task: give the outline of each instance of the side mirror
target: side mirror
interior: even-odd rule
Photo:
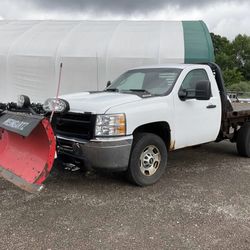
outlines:
[[[199,100],[209,100],[211,96],[211,89],[210,82],[208,81],[199,81],[198,83],[197,81],[196,88],[196,99]]]
[[[111,84],[111,81],[108,81],[106,85],[107,89]]]
[[[187,100],[188,99],[195,99],[196,97],[196,91],[193,89],[181,89],[178,94],[179,98],[183,101]]]
[[[195,89],[181,89],[178,94],[179,98],[183,101],[187,100],[188,99],[206,100],[209,100],[211,96],[211,91],[210,82],[208,81],[199,81],[201,82],[197,82],[196,87]]]

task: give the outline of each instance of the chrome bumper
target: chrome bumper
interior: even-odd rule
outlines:
[[[133,136],[106,138],[96,138],[90,141],[84,140],[80,140],[75,138],[71,138],[58,135],[57,138],[57,146],[58,154],[64,154],[80,159],[84,160],[88,164],[90,164],[93,168],[100,169],[107,169],[115,171],[122,171],[127,169],[129,162],[131,148],[132,146]]]

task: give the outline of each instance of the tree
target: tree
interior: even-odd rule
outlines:
[[[250,84],[247,82],[241,82],[237,84],[233,84],[228,88],[230,91],[239,92],[243,92],[247,93],[245,92],[250,92]]]
[[[227,38],[211,33],[211,37],[213,42],[215,54],[215,59],[217,64],[219,64],[222,70],[224,76],[226,87],[231,90],[244,91],[250,91],[250,83],[247,83],[247,81],[250,81],[250,37],[246,35],[238,35],[231,43]]]
[[[232,50],[232,46],[229,40],[225,37],[221,37],[220,35],[216,35],[213,33],[211,33],[211,37],[213,42],[215,55],[215,60],[218,65],[220,65],[220,66],[223,71],[227,69],[231,69],[234,68],[234,63]]]
[[[225,85],[228,89],[231,85],[235,84],[238,84],[244,80],[244,78],[241,72],[239,71],[235,68],[231,69],[227,69],[223,71],[223,75],[225,83]]]
[[[242,74],[246,80],[250,80],[250,37],[245,35],[239,35],[233,40],[232,45],[232,50],[236,67],[242,72]]]

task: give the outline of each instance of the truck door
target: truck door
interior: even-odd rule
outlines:
[[[212,72],[210,76],[208,76],[207,71],[201,68],[192,70],[187,74],[180,86],[176,86],[177,90],[174,95],[174,104],[175,110],[174,114],[175,118],[175,149],[204,143],[214,141],[217,137],[220,129],[221,117],[221,105],[219,92]],[[178,93],[184,89],[188,89],[195,90],[196,84],[201,81],[209,81],[211,88],[211,96],[209,100],[203,100],[191,99],[181,100]],[[211,86],[211,82],[214,83]]]

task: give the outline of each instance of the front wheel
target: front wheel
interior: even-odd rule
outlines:
[[[144,186],[151,185],[157,182],[161,177],[165,171],[167,163],[167,151],[166,146],[162,139],[158,136],[154,134],[148,133],[140,133],[135,137],[130,159],[130,162],[128,170],[128,175],[130,180],[134,183],[140,186]]]

